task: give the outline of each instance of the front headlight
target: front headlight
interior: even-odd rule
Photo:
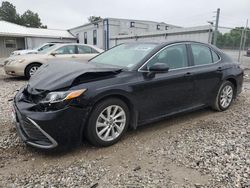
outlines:
[[[48,104],[48,103],[52,104],[61,102],[76,98],[78,97],[86,91],[86,89],[83,89],[79,90],[68,91],[56,92],[51,92],[47,94],[47,95],[40,103],[44,104]]]
[[[26,60],[24,59],[20,59],[18,60],[12,60],[8,62],[8,64],[12,64],[21,63]]]

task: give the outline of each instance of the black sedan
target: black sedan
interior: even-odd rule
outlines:
[[[240,65],[234,61],[227,55],[215,47],[208,44],[188,41],[183,42],[155,43],[131,43],[119,45],[99,55],[88,62],[55,62],[43,65],[24,87],[19,90],[14,99],[14,113],[17,130],[25,143],[32,146],[45,149],[51,149],[56,147],[69,145],[69,143],[78,142],[85,138],[92,144],[96,146],[108,146],[117,142],[124,134],[129,127],[133,128],[151,122],[179,113],[211,106],[216,111],[223,111],[229,108],[233,100],[242,91],[243,71]]]

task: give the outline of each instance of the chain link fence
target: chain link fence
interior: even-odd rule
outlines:
[[[234,60],[239,62],[246,68],[250,69],[250,51],[248,53],[248,49],[250,50],[250,28],[238,27],[234,28],[218,26],[218,30],[216,46],[218,47],[231,56]]]

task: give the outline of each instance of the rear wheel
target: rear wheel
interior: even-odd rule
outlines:
[[[85,134],[87,138],[90,143],[96,146],[109,146],[117,142],[123,135],[126,131],[128,127],[129,123],[129,110],[127,106],[124,102],[119,99],[115,98],[111,98],[106,100],[102,101],[95,106],[89,119]]]
[[[229,81],[224,81],[221,85],[219,89],[215,100],[213,105],[213,109],[217,110],[218,111],[222,111],[227,110],[230,106],[233,100],[235,88],[233,84]]]
[[[25,77],[28,78],[29,78],[34,75],[37,70],[41,65],[42,64],[36,63],[31,63],[33,64],[28,65],[25,70]]]

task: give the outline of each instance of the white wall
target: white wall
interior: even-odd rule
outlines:
[[[145,34],[145,33],[141,35],[140,34],[136,35],[124,36],[117,36],[113,38],[111,38],[110,43],[110,47],[112,47],[119,44],[129,42],[159,42],[178,41],[189,40],[201,42],[210,43],[211,39],[211,31],[209,26],[204,26],[200,27],[186,28],[171,29],[164,33],[158,34],[160,33],[154,33],[156,34],[151,33],[150,35]]]
[[[103,32],[103,23],[101,22],[99,22],[98,26],[93,24],[89,24],[84,26],[85,27],[80,27],[72,29],[69,31],[75,36],[79,35],[79,41],[80,43],[84,43],[84,32],[87,32],[87,44],[93,45],[93,31],[96,30],[97,32],[97,44],[96,46],[100,48],[104,49]]]
[[[43,43],[50,42],[76,42],[76,40],[74,39],[67,39],[51,38],[44,38],[30,37],[26,37],[26,48],[31,49],[35,48],[43,44]]]
[[[125,35],[138,34],[150,32],[157,32],[166,31],[166,27],[164,26],[168,26],[168,29],[179,28],[178,26],[169,25],[169,24],[153,22],[149,21],[134,20],[124,19],[109,19],[109,24],[112,29],[113,33],[111,33],[110,37],[112,37],[116,35]],[[134,27],[129,27],[131,26],[130,22],[134,22]],[[157,30],[157,25],[159,25],[159,30]]]
[[[147,21],[134,20],[124,19],[108,18],[109,30],[109,38],[111,38],[118,35],[120,36],[133,35],[137,35],[144,34],[149,32],[153,32],[157,33],[160,32],[165,31],[165,26],[169,26],[170,30],[172,28],[177,28],[176,26],[172,26],[167,24]],[[97,44],[96,46],[100,48],[105,49],[104,34],[104,30],[103,21],[102,21],[98,23],[98,26],[93,24],[87,24],[68,30],[75,36],[79,35],[79,41],[80,43],[84,43],[84,32],[87,32],[87,44],[89,44],[93,45],[93,30],[97,30]],[[130,22],[135,22],[134,27],[130,27]],[[157,25],[160,25],[160,30],[157,30]]]

